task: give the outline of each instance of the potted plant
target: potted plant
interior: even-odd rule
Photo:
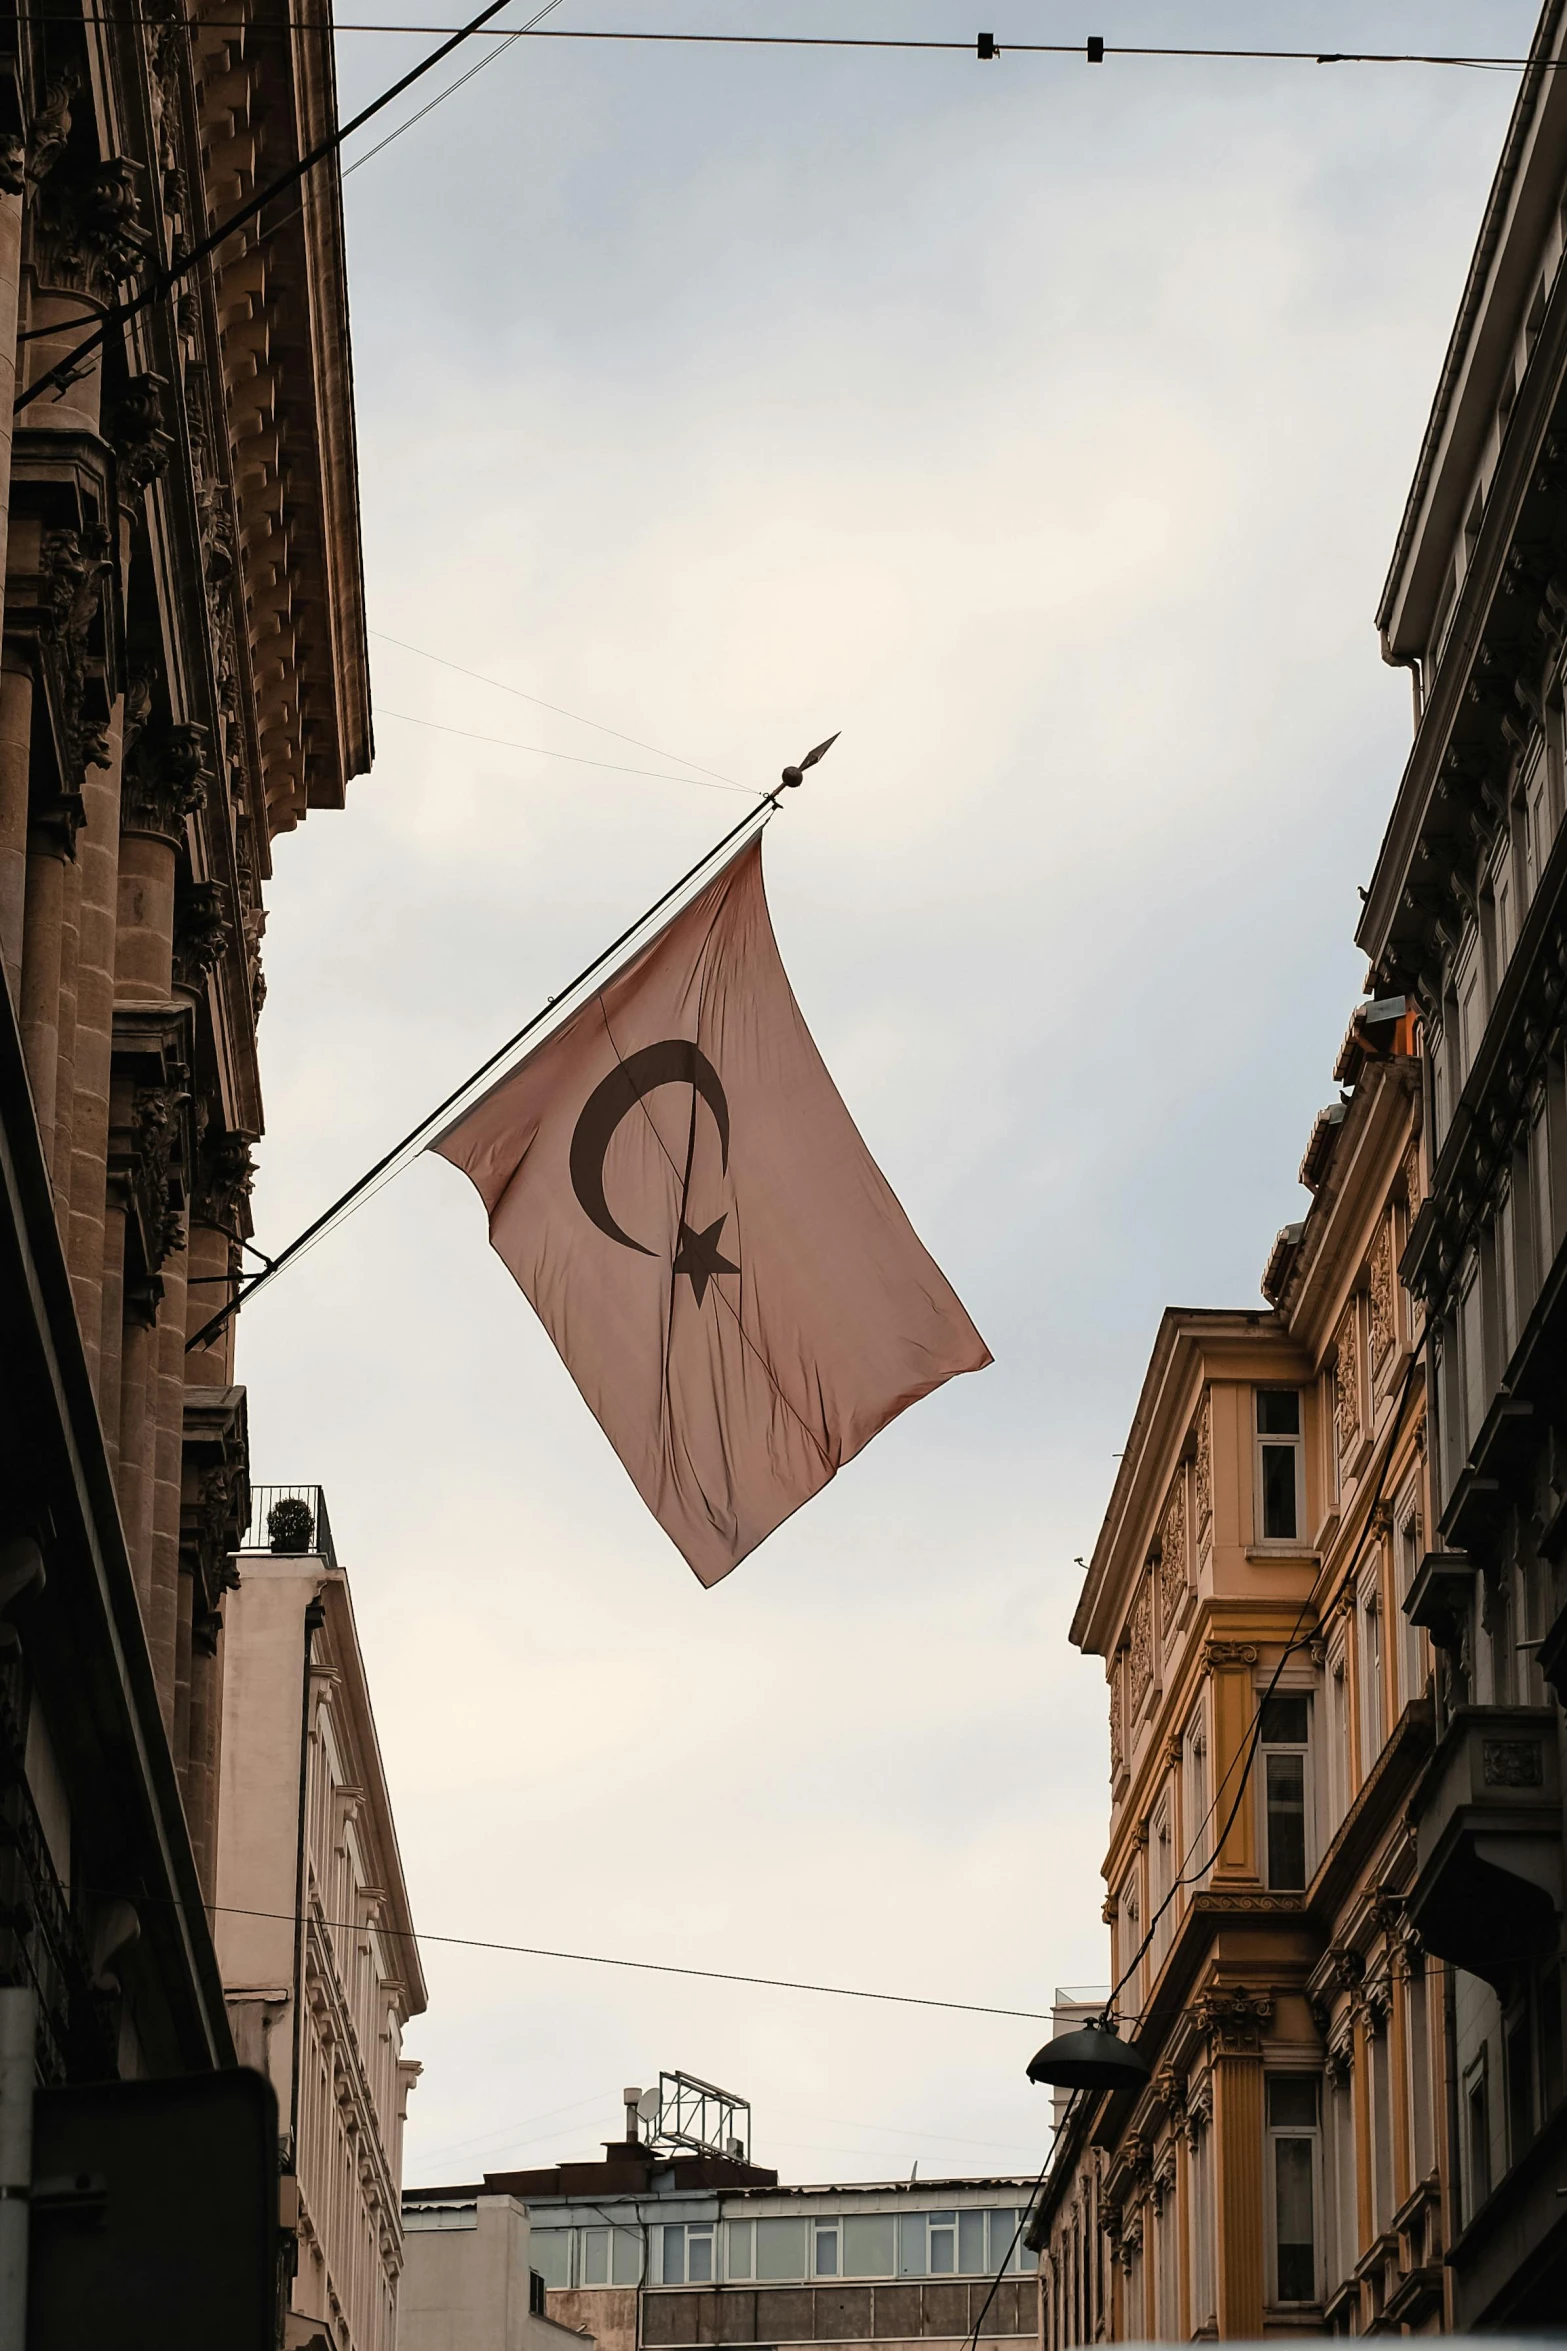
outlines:
[[[314,1540],[315,1518],[312,1509],[301,1496],[284,1496],[269,1509],[266,1522],[270,1549],[274,1554],[303,1555],[310,1552]]]

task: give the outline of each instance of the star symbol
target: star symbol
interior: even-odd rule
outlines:
[[[740,1269],[719,1253],[718,1241],[728,1214],[721,1216],[703,1232],[697,1234],[682,1220],[679,1230],[679,1243],[672,1270],[675,1274],[686,1273],[691,1281],[697,1305],[702,1306],[708,1281],[721,1273],[738,1273]]]

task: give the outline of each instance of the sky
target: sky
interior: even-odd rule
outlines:
[[[1048,2151],[1048,2100],[1023,2075],[1057,1987],[1103,1981],[1107,1746],[1103,1671],[1066,1634],[1163,1305],[1252,1305],[1273,1234],[1303,1209],[1295,1171],[1365,973],[1351,934],[1411,734],[1409,678],[1381,663],[1372,616],[1516,81],[1503,71],[1006,55],[1007,38],[1080,41],[1093,24],[1050,0],[995,0],[1001,58],[525,41],[345,181],[377,755],[373,771],[274,850],[256,1237],[274,1251],[644,907],[814,741],[842,737],[767,834],[773,923],[803,1011],[865,1138],[996,1357],[912,1410],[717,1589],[704,1593],[642,1505],[499,1260],[463,1177],[424,1157],[246,1311],[239,1345],[258,1483],[320,1482],[355,1598],[416,1920],[426,1932],[1022,2010],[999,2017],[426,1944],[405,2179],[420,2186],[590,2154],[620,2131],[620,2089],[681,2067],[751,2100],[755,2157],[794,2181],[1036,2172]],[[1124,0],[1098,24],[1113,41],[1519,51],[1533,22],[1520,0]],[[565,0],[552,25],[973,37],[973,18],[941,0]],[[418,40],[339,35],[345,113],[413,61]],[[342,14],[430,23],[428,0]]]

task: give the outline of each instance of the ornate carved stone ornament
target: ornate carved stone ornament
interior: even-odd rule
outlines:
[[[1368,1266],[1368,1284],[1371,1362],[1375,1374],[1395,1345],[1397,1333],[1396,1279],[1394,1266],[1391,1215],[1385,1214],[1378,1227],[1373,1243]]]
[[[1257,1664],[1259,1652],[1255,1644],[1230,1640],[1210,1639],[1204,1643],[1202,1655],[1204,1666],[1211,1670],[1240,1667],[1251,1668]]]
[[[140,169],[129,157],[112,158],[84,171],[76,168],[67,151],[56,154],[41,182],[30,214],[33,236],[33,256],[41,284],[55,293],[74,293],[97,303],[109,303],[117,289],[150,255],[142,225],[138,188]]]
[[[174,976],[178,985],[198,992],[223,955],[231,937],[228,888],[219,880],[189,883],[176,897],[174,952]]]
[[[1196,1506],[1196,1522],[1199,1547],[1211,1529],[1212,1515],[1211,1393],[1205,1386],[1198,1411],[1194,1478]]]
[[[192,1198],[192,1214],[199,1222],[223,1232],[236,1241],[248,1237],[248,1204],[255,1172],[250,1139],[241,1134],[218,1128],[203,1135],[197,1154],[196,1180]]]
[[[32,118],[26,142],[25,180],[36,186],[48,177],[67,145],[71,126],[70,102],[79,88],[78,76],[68,68],[52,77],[47,84],[43,102]],[[23,188],[8,190],[13,194],[25,193]]]
[[[1184,2077],[1173,2065],[1167,2063],[1159,2068],[1154,2077],[1154,2090],[1172,2121],[1179,2124],[1184,2117],[1186,2105],[1186,2087]]]
[[[1112,1661],[1110,1680],[1109,1713],[1110,1756],[1112,1781],[1119,1777],[1124,1761],[1124,1736],[1123,1731],[1121,1653],[1118,1651]]]
[[[22,133],[14,129],[0,129],[0,193],[15,196],[25,195],[26,187],[26,143]]]
[[[1352,1297],[1340,1321],[1334,1343],[1334,1407],[1339,1459],[1344,1465],[1349,1462],[1358,1444],[1362,1429],[1358,1300]]]
[[[1191,2012],[1199,2032],[1207,2037],[1215,2054],[1254,2054],[1260,2050],[1262,2029],[1273,2017],[1275,2002],[1272,1990],[1241,1985],[1209,1989],[1198,1997]]]
[[[129,1321],[148,1327],[155,1321],[163,1288],[159,1271],[170,1254],[184,1247],[186,1190],[193,1150],[189,1063],[191,1042],[190,1015],[160,1007],[121,1006],[114,1013],[108,1152],[109,1199],[125,1214],[125,1311]]]
[[[168,388],[167,378],[148,372],[130,378],[117,397],[105,431],[116,453],[118,487],[121,504],[132,506],[165,468],[175,443],[165,425],[163,397]]]
[[[231,1556],[243,1540],[251,1509],[246,1401],[244,1388],[189,1389],[186,1393],[181,1477],[180,1568],[195,1579],[195,1623],[207,1619],[206,1634],[215,1645],[222,1593],[238,1583]]]
[[[1210,2126],[1212,2118],[1212,2093],[1210,2081],[1206,2075],[1194,2088],[1189,2085],[1184,2116],[1184,2127],[1189,2146],[1195,2148],[1205,2130]]]
[[[1102,1903],[1101,1910],[1102,1921],[1108,1926],[1113,1926],[1119,1914],[1119,1907],[1115,1894],[1108,1894]]]
[[[122,830],[180,843],[185,839],[187,819],[204,805],[209,781],[207,729],[191,722],[172,723],[146,718],[137,726],[124,754],[121,811]]]
[[[1129,1693],[1131,1710],[1134,1717],[1140,1712],[1151,1686],[1154,1671],[1151,1580],[1145,1576],[1132,1611],[1129,1632]]]
[[[1165,1627],[1174,1624],[1185,1598],[1188,1584],[1187,1561],[1186,1473],[1183,1465],[1178,1468],[1166,1503],[1159,1534],[1161,1610]]]
[[[46,529],[41,536],[39,654],[60,769],[62,797],[80,793],[88,765],[107,768],[109,706],[101,656],[93,653],[89,643],[100,621],[104,587],[113,570],[113,540],[103,525],[89,524],[81,530]]]
[[[1543,1757],[1539,1742],[1532,1739],[1493,1738],[1482,1741],[1482,1775],[1485,1786],[1500,1788],[1538,1788],[1544,1785]]]

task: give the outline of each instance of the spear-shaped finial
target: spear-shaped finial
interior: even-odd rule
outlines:
[[[838,732],[808,752],[797,766],[787,766],[783,769],[781,779],[784,787],[795,788],[801,784],[804,771],[818,762],[839,738]]]

